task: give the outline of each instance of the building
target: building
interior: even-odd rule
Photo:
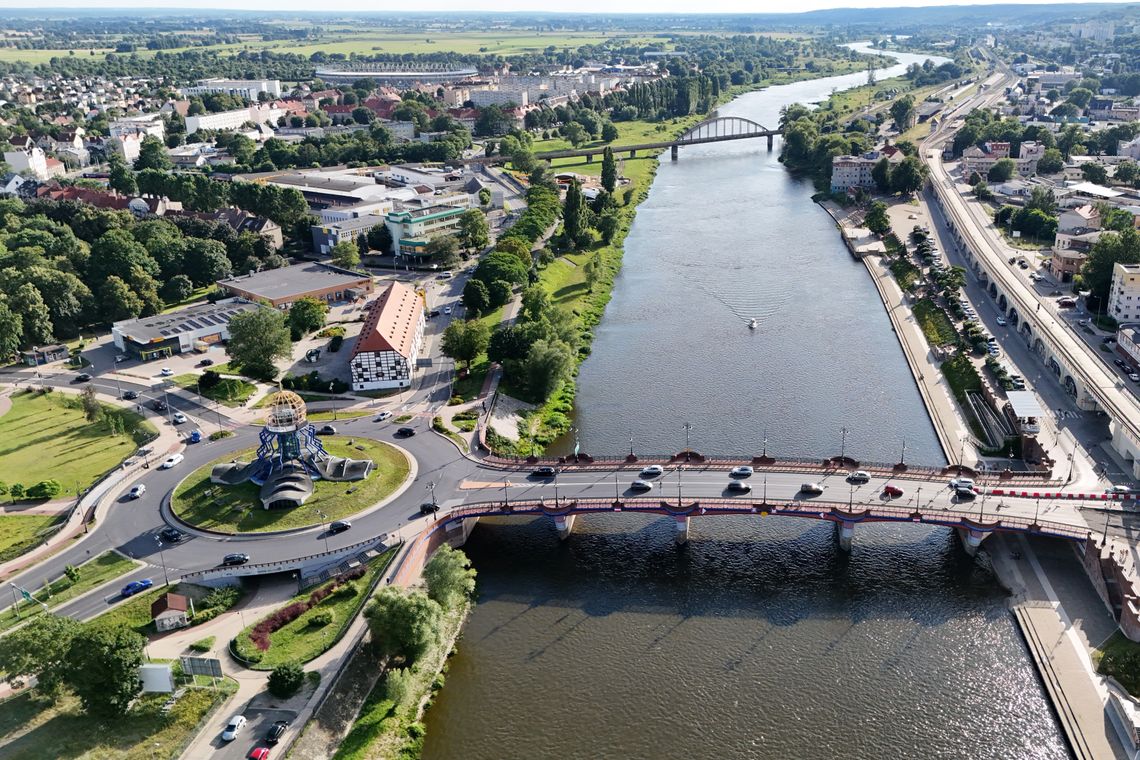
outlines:
[[[1114,40],[1115,31],[1115,24],[1111,21],[1088,21],[1083,23],[1075,24],[1070,24],[1070,33],[1075,37],[1081,39],[1105,42]]]
[[[352,388],[356,391],[401,388],[409,387],[422,344],[425,322],[423,298],[407,285],[393,281],[379,298],[371,304],[363,326],[354,346],[350,366]]]
[[[227,207],[205,215],[210,220],[227,224],[237,233],[251,232],[261,237],[272,250],[279,250],[283,245],[283,234],[280,226],[268,218],[259,216],[235,207]]]
[[[396,255],[419,258],[426,256],[426,246],[433,238],[455,233],[459,227],[460,219],[467,208],[447,205],[449,206],[430,206],[415,210],[403,210],[390,212],[386,218],[386,223],[391,234]]]
[[[153,136],[159,139],[165,139],[165,122],[161,113],[150,113],[141,115],[121,118],[111,122],[108,128],[110,137],[119,139],[128,135]]]
[[[465,80],[473,78],[478,74],[477,70],[472,68],[454,69],[450,70],[441,68],[436,70],[400,70],[396,69],[384,70],[369,69],[349,70],[318,69],[314,77],[328,84],[351,84],[362,79],[370,79],[382,86],[391,86],[406,90],[419,84],[440,84]]]
[[[281,85],[279,80],[233,80],[218,78],[199,79],[196,86],[186,87],[181,89],[182,94],[187,96],[211,93],[223,93],[240,96],[252,101],[258,101],[261,93],[266,93],[273,98],[279,98],[282,93]]]
[[[266,124],[275,125],[278,119],[286,114],[286,110],[270,105],[252,105],[247,108],[237,109],[215,113],[186,117],[186,131],[188,136],[201,129],[238,131],[248,122],[255,125]]]
[[[45,152],[29,140],[24,148],[11,151],[4,151],[3,155],[4,159],[12,171],[19,173],[27,173],[42,181],[49,179],[50,175]]]
[[[283,309],[301,298],[310,297],[332,303],[355,300],[373,293],[373,280],[367,274],[323,263],[308,262],[299,264],[242,275],[218,281],[218,285],[233,295],[252,301],[262,302]]]
[[[1133,326],[1123,326],[1118,329],[1116,336],[1116,351],[1131,362],[1132,368],[1128,371],[1134,371],[1134,368],[1140,367],[1140,328]]]
[[[1110,288],[1108,307],[1108,314],[1119,323],[1135,322],[1140,321],[1140,264],[1123,264],[1118,262],[1114,264],[1112,282]]]
[[[339,242],[350,242],[355,244],[361,236],[366,235],[374,227],[385,224],[386,217],[377,215],[368,214],[361,216],[344,219],[312,226],[311,230],[314,250],[322,254],[328,254]]]
[[[174,312],[114,323],[112,327],[112,339],[116,347],[124,354],[147,360],[197,350],[202,351],[229,338],[228,323],[236,315],[257,308],[256,304],[238,299],[227,299],[215,303],[194,305]]]
[[[68,348],[64,345],[54,344],[49,346],[34,347],[30,350],[20,352],[20,356],[22,363],[28,366],[37,366],[68,359],[69,355]]]
[[[1092,230],[1099,229],[1101,225],[1100,214],[1096,207],[1090,204],[1086,204],[1078,207],[1061,210],[1058,215],[1058,231],[1067,233],[1077,230]]]
[[[185,596],[173,593],[167,593],[155,600],[151,606],[151,613],[156,629],[159,633],[189,626],[189,599]]]
[[[872,170],[877,163],[885,157],[894,162],[900,161],[905,157],[897,150],[890,154],[879,151],[870,151],[859,156],[849,155],[833,157],[831,185],[832,192],[847,192],[856,188],[872,188],[876,186],[872,176]]]

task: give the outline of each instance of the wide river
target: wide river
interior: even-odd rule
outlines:
[[[674,548],[672,522],[627,514],[580,518],[570,539],[560,543],[549,521],[483,520],[465,546],[479,572],[479,596],[438,699],[428,713],[424,758],[473,760],[641,758],[818,760],[832,758],[1065,758],[1068,753],[986,559],[967,559],[948,530],[906,525],[859,526],[851,554],[839,551],[830,524],[786,519],[694,519],[688,547]],[[907,461],[943,461],[931,427],[869,275],[846,254],[828,217],[810,202],[811,186],[790,178],[760,141],[683,149],[677,165],[665,161],[627,241],[624,269],[580,380],[578,422],[584,450],[620,454],[632,433],[639,451],[676,451],[683,443],[682,423],[692,421],[692,447],[717,453],[758,451],[767,430],[770,452],[816,456],[836,453],[846,426],[848,452],[867,459],[892,460],[906,437]],[[866,81],[861,74],[787,85],[743,96],[720,110],[774,125],[784,103],[818,101],[832,91]],[[755,315],[762,327],[751,334],[744,323]]]

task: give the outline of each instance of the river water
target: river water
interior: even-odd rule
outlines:
[[[674,548],[672,522],[633,515],[605,515],[579,519],[571,538],[561,543],[549,521],[483,520],[465,546],[479,572],[479,596],[437,701],[428,713],[424,758],[475,760],[674,758],[817,760],[832,758],[1065,758],[1068,753],[986,559],[967,559],[948,530],[908,525],[859,526],[851,554],[839,551],[830,524],[784,518],[694,518],[689,546]],[[745,453],[760,445],[766,427],[771,450],[819,456],[837,449],[841,425],[849,427],[848,450],[867,458],[890,459],[905,434],[909,461],[940,461],[934,436],[868,274],[849,259],[827,217],[808,200],[812,189],[789,178],[766,152],[731,144],[708,149],[683,149],[679,164],[664,163],[627,242],[625,268],[580,381],[580,425],[584,448],[617,453],[627,446],[631,427],[641,450],[675,451],[685,410],[692,411],[694,448]],[[866,77],[855,75],[779,87],[748,95],[721,110],[773,124],[781,103],[816,100]],[[743,325],[754,314],[764,323],[754,336]]]

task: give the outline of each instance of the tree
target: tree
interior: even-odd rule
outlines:
[[[611,122],[607,121],[603,123],[600,133],[602,141],[608,143],[618,139],[620,135],[618,128]]]
[[[871,177],[880,193],[888,193],[891,189],[891,166],[888,159],[884,157],[877,162],[872,168]]]
[[[119,276],[111,275],[99,287],[97,291],[104,321],[110,323],[137,318],[141,313],[144,305],[142,299],[131,290],[127,284]]]
[[[139,154],[134,164],[134,170],[139,171],[151,169],[167,172],[173,168],[164,143],[154,135],[147,135],[141,142],[139,148]]]
[[[1140,236],[1135,229],[1125,229],[1119,233],[1111,232],[1104,233],[1093,245],[1083,266],[1081,272],[1086,286],[1098,302],[1103,302],[1108,296],[1113,274],[1114,263],[1131,264],[1140,263]]]
[[[466,365],[466,369],[470,369],[471,362],[487,349],[490,336],[490,329],[485,323],[478,321],[455,320],[450,323],[443,333],[441,344],[441,352],[446,356]]]
[[[1104,165],[1090,161],[1082,164],[1081,168],[1082,174],[1087,181],[1103,185],[1108,183],[1108,174]]]
[[[20,344],[25,347],[39,346],[50,342],[53,334],[53,326],[50,312],[37,288],[31,282],[26,282],[9,295],[8,302],[9,308],[16,314],[20,315],[22,330]]]
[[[160,290],[160,294],[165,302],[169,304],[179,303],[186,300],[192,295],[194,288],[193,283],[189,277],[184,274],[178,274],[167,280],[162,286]]]
[[[352,110],[351,115],[353,120],[358,124],[369,124],[376,119],[376,114],[371,109],[361,106]]]
[[[481,206],[486,206],[490,204],[492,199],[492,194],[489,188],[483,186],[478,193],[479,202]]]
[[[524,240],[517,237],[509,236],[500,238],[495,247],[494,251],[508,253],[514,256],[528,269],[533,263],[531,251],[531,245]]]
[[[612,243],[621,225],[620,220],[615,210],[609,208],[598,217],[597,227],[602,237],[603,243],[608,244]]]
[[[329,308],[327,302],[311,297],[304,297],[294,302],[290,307],[288,314],[288,322],[293,340],[298,340],[305,335],[315,332],[324,326]]]
[[[426,584],[428,596],[445,608],[449,608],[474,593],[476,572],[471,566],[471,562],[464,552],[452,548],[443,543],[423,569],[423,578]]]
[[[976,170],[971,172],[967,181],[969,185],[974,186],[983,181],[983,179],[979,173]]]
[[[574,179],[567,190],[563,208],[563,217],[565,236],[573,247],[582,247],[589,239],[587,210],[580,183]]]
[[[23,331],[22,316],[10,309],[6,298],[0,295],[0,360],[6,361],[14,356],[19,347]]]
[[[468,209],[460,217],[458,237],[464,249],[471,251],[483,249],[489,243],[489,230],[485,215],[479,209]]]
[[[261,306],[256,309],[235,315],[229,323],[230,340],[226,350],[232,361],[253,376],[263,379],[270,379],[277,374],[275,360],[290,358],[291,352],[290,332],[286,324],[286,317],[283,312],[268,306]]]
[[[304,683],[305,675],[302,665],[295,663],[284,663],[274,668],[271,672],[267,682],[268,691],[274,696],[280,699],[288,699],[299,692]]]
[[[894,191],[906,194],[912,194],[921,190],[926,180],[928,170],[917,157],[909,156],[892,169],[890,176],[891,186]]]
[[[386,224],[382,223],[376,225],[369,230],[366,237],[366,241],[370,249],[381,251],[385,253],[392,253],[393,243],[393,239],[390,231]]]
[[[592,292],[600,276],[600,266],[598,254],[594,254],[584,265],[585,282],[587,283],[588,292]]]
[[[873,232],[882,235],[890,230],[890,223],[887,211],[887,205],[880,201],[876,201],[871,204],[864,221],[864,225]]]
[[[487,285],[480,280],[471,277],[467,282],[464,287],[462,298],[464,307],[470,312],[474,314],[483,314],[489,310],[490,303],[490,299]]]
[[[410,664],[423,654],[438,640],[442,615],[441,606],[421,591],[403,592],[390,586],[382,589],[377,593],[365,612],[371,635],[372,644],[381,654],[402,659],[406,664]]]
[[[1040,209],[1045,215],[1054,216],[1057,212],[1057,208],[1056,197],[1052,190],[1038,186],[1032,188],[1030,198],[1025,202],[1025,209]]]
[[[573,368],[573,354],[570,346],[562,341],[538,339],[531,346],[524,364],[529,389],[536,398],[543,400],[548,398],[569,378]]]
[[[439,266],[445,269],[453,267],[459,260],[459,239],[453,235],[443,235],[432,239],[425,246],[425,253]]]
[[[359,248],[354,242],[345,240],[337,243],[333,248],[331,252],[331,258],[333,263],[338,266],[351,269],[359,265],[360,261],[360,253]]]
[[[1016,172],[1016,164],[1011,158],[1002,158],[995,162],[989,171],[987,177],[990,182],[1004,182],[1010,180]]]
[[[523,328],[517,325],[506,325],[496,330],[491,337],[487,350],[488,360],[502,364],[508,361],[519,361],[524,360],[531,345]]]
[[[552,306],[549,294],[544,288],[538,285],[534,285],[527,288],[522,294],[520,308],[520,316],[524,321],[533,322],[550,313]]]
[[[95,386],[89,384],[84,386],[80,396],[81,405],[83,409],[85,418],[90,422],[97,422],[103,415],[103,408],[97,398]]]
[[[890,114],[899,131],[904,131],[910,127],[915,113],[915,101],[912,95],[908,94],[896,99],[891,105],[889,109]]]
[[[579,122],[571,122],[563,125],[560,129],[561,134],[569,141],[574,148],[578,147],[587,140],[589,136],[585,128]]]
[[[616,186],[618,177],[617,172],[616,161],[611,147],[607,146],[603,153],[601,172],[601,180],[603,188],[609,193],[614,193]]]
[[[491,283],[502,280],[514,285],[526,283],[529,266],[524,266],[515,255],[496,250],[484,257],[474,271],[474,277],[481,280],[490,287]]]
[[[1140,168],[1134,161],[1124,161],[1117,165],[1114,175],[1115,179],[1122,183],[1131,184],[1140,176]]]
[[[183,263],[184,272],[196,286],[204,286],[228,277],[232,274],[232,266],[227,254],[225,245],[217,240],[208,240],[196,238],[187,238],[185,245]]]
[[[1053,148],[1047,148],[1037,163],[1037,171],[1041,174],[1053,174],[1062,171],[1064,167],[1064,159],[1060,150]]]
[[[1093,96],[1093,92],[1087,88],[1079,87],[1074,89],[1070,92],[1067,101],[1082,111],[1088,107]]]
[[[111,188],[125,195],[133,195],[138,192],[134,175],[118,152],[112,151],[108,157],[109,169],[109,176],[108,183]]]
[[[125,714],[129,705],[142,687],[137,673],[144,660],[145,638],[125,625],[108,626],[95,623],[81,627],[72,639],[67,659],[69,669],[67,681],[82,703],[85,712],[96,717],[111,718]]]
[[[55,697],[66,682],[70,669],[68,657],[72,640],[81,626],[73,619],[51,614],[43,614],[5,636],[4,646],[0,648],[0,669],[6,682],[15,685],[35,678],[37,692]]]

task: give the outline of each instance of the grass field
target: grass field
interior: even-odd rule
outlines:
[[[376,467],[366,480],[353,482],[316,481],[314,494],[304,505],[295,509],[264,510],[258,497],[260,487],[248,482],[233,487],[210,484],[212,466],[235,459],[249,462],[256,453],[252,448],[224,456],[198,469],[177,487],[172,498],[172,507],[179,518],[198,527],[226,533],[260,532],[301,528],[351,516],[384,499],[403,483],[409,472],[408,459],[393,446],[366,438],[339,436],[321,438],[329,455],[374,460]],[[328,517],[323,519],[318,511]]]
[[[202,388],[198,385],[199,375],[191,373],[174,376],[171,380],[181,388],[191,391],[230,407],[236,407],[243,406],[257,391],[257,387],[248,381],[233,377],[222,377],[216,385],[210,388]]]
[[[1099,645],[1093,654],[1094,663],[1100,673],[1114,677],[1132,696],[1140,696],[1140,644],[1130,640],[1118,630],[1104,642]]]
[[[78,566],[80,575],[78,581],[72,582],[66,575],[62,575],[49,583],[47,588],[29,589],[35,599],[48,605],[49,610],[128,572],[136,566],[135,562],[113,551],[109,551]],[[44,609],[39,604],[24,601],[19,604],[19,618],[16,614],[16,609],[10,606],[0,613],[0,633],[30,618],[43,613]]]
[[[21,393],[12,396],[13,407],[0,418],[0,479],[9,485],[18,482],[28,486],[46,479],[56,479],[64,486],[64,495],[74,496],[77,488],[86,488],[108,471],[116,467],[137,449],[138,445],[129,434],[110,433],[106,421],[87,422],[80,408],[68,406],[62,393],[30,394]],[[117,415],[136,423],[153,433],[153,428],[133,412],[117,411]]]
[[[935,346],[942,346],[951,344],[957,341],[959,335],[953,324],[941,309],[931,299],[923,298],[915,302],[912,307],[915,317],[928,341]]]
[[[13,760],[24,760],[96,758],[103,760],[163,760],[176,758],[199,724],[237,685],[227,678],[218,689],[191,688],[179,699],[168,714],[160,709],[169,696],[165,694],[142,695],[124,718],[112,722],[83,715],[76,697],[67,695],[54,704],[37,700],[34,692],[16,697],[0,704],[0,756]]]
[[[160,585],[164,579],[160,568],[153,578],[155,585],[152,589],[129,598],[96,617],[91,624],[112,626],[125,625],[144,635],[155,633],[150,610],[153,602],[168,592],[181,594],[192,599],[196,614],[191,620],[191,625],[207,622],[211,618],[203,613],[210,609],[217,609],[219,614],[240,601],[242,594],[235,586],[232,594],[224,604],[212,604],[211,588],[188,583],[177,583],[171,586]]]
[[[52,515],[0,515],[0,562],[5,562],[15,558],[30,550],[41,543],[42,537],[60,517]]]

